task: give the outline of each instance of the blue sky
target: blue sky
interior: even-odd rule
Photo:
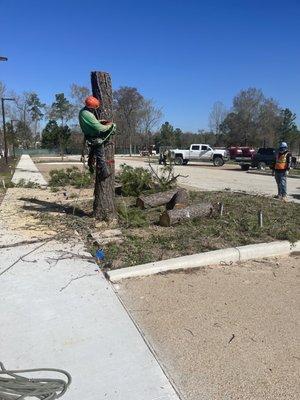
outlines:
[[[241,89],[253,86],[262,89],[267,96],[276,98],[282,107],[288,107],[300,115],[300,1],[254,0],[227,1],[165,0],[140,1],[132,0],[81,1],[75,0],[0,0],[0,55],[8,56],[9,62],[0,62],[0,78],[9,88],[19,92],[32,90],[37,92],[44,102],[52,102],[55,93],[62,92],[69,93],[69,87],[72,82],[89,85],[90,70],[103,70],[111,73],[114,87],[125,86],[136,86],[145,97],[154,99],[163,110],[165,119],[181,129],[195,131],[208,125],[208,115],[213,103],[219,99],[229,108],[233,97]]]

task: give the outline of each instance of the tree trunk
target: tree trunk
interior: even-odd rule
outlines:
[[[94,200],[93,209],[95,218],[100,220],[111,221],[116,218],[115,195],[115,176],[114,153],[114,142],[110,139],[105,145],[105,157],[108,163],[108,168],[111,175],[103,181],[99,175],[98,168],[96,168],[96,174],[94,194]],[[112,121],[113,117],[113,108],[112,87],[110,75],[105,72],[91,72],[91,81],[93,96],[99,99],[101,103],[101,107],[97,111],[97,118]]]
[[[160,218],[159,224],[162,226],[168,227],[186,220],[191,220],[199,217],[203,217],[211,215],[213,208],[212,204],[208,203],[205,203],[197,205],[192,205],[184,208],[178,209],[168,210],[163,213]]]
[[[136,206],[142,209],[144,209],[148,207],[155,207],[163,205],[169,203],[178,190],[176,189],[174,190],[170,190],[165,192],[161,192],[146,196],[140,196],[138,199],[137,197]]]
[[[131,135],[130,133],[129,140],[129,154],[131,158],[132,155],[132,140]]]
[[[167,203],[166,208],[168,210],[170,210],[176,208],[183,208],[187,206],[188,206],[189,201],[189,197],[188,193],[185,189],[181,188],[174,194],[174,195],[170,201],[170,202]]]

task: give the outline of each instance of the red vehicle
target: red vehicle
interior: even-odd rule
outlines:
[[[241,147],[236,146],[232,146],[228,148],[229,155],[230,159],[234,160],[237,156],[238,157],[242,156],[242,151]]]
[[[247,146],[230,146],[228,150],[230,155],[230,159],[232,159],[234,160],[239,157],[243,157],[252,158],[253,156],[256,152],[254,148]]]
[[[250,147],[244,147],[240,148],[242,149],[242,156],[244,157],[248,157],[252,158],[256,153],[256,150],[254,148]]]

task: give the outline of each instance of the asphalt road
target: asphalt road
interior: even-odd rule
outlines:
[[[277,189],[275,179],[271,176],[251,174],[241,170],[240,167],[232,164],[226,164],[222,167],[215,167],[211,164],[205,163],[192,163],[187,166],[175,166],[175,172],[188,177],[179,177],[179,184],[190,186],[196,189],[203,190],[220,190],[229,189],[233,191],[241,191],[251,193],[273,196],[277,194]],[[289,200],[293,201],[300,202],[300,179],[289,178],[288,181],[288,188]],[[117,169],[123,163],[133,166],[138,166],[147,167],[148,163],[145,159],[141,159],[137,157],[124,157],[116,156],[116,165]],[[153,163],[154,168],[159,168],[158,163]]]

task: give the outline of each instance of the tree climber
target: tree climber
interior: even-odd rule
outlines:
[[[85,138],[88,144],[89,148],[88,164],[90,172],[94,174],[95,159],[96,161],[96,167],[99,168],[99,173],[102,180],[105,180],[110,175],[105,158],[104,146],[108,141],[111,136],[116,132],[116,125],[110,121],[102,120],[98,120],[95,115],[96,110],[101,106],[100,101],[96,98],[92,96],[88,96],[85,101],[85,107],[80,110],[79,115],[79,123]]]

